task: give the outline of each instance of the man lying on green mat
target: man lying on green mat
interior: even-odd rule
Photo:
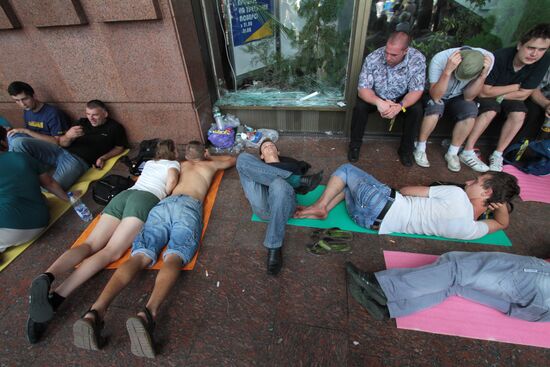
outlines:
[[[341,165],[333,174],[322,196],[311,206],[297,208],[294,218],[325,219],[329,211],[345,198],[348,212],[353,221],[364,228],[379,229],[379,234],[388,234],[393,232],[432,235],[456,239],[471,240],[507,227],[509,222],[508,203],[519,193],[520,189],[514,176],[501,172],[489,172],[465,183],[464,189],[457,186],[412,186],[404,187],[398,192],[386,185],[381,183],[369,174],[350,164]],[[494,211],[494,219],[478,220],[488,210]]]
[[[267,256],[267,275],[277,275],[282,267],[282,248],[285,232],[285,227],[288,220],[294,213],[296,204],[295,193],[304,194],[316,188],[322,180],[322,171],[312,175],[305,175],[311,166],[306,162],[287,157],[280,156],[278,148],[273,141],[266,139],[261,144],[259,148],[259,157],[245,152],[241,153],[237,160],[237,169],[245,195],[249,202],[254,214],[268,222],[264,243],[268,251]]]

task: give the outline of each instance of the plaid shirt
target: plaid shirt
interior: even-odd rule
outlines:
[[[372,89],[378,97],[395,101],[409,92],[414,91],[423,91],[425,86],[426,62],[424,55],[414,48],[409,47],[406,55],[402,62],[393,67],[389,66],[386,62],[385,57],[385,47],[381,47],[368,55],[365,59],[359,78],[358,89]]]

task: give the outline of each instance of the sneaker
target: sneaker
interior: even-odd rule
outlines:
[[[471,168],[475,171],[480,172],[487,172],[490,168],[475,155],[476,154],[471,155],[467,155],[463,153],[462,152],[459,156],[460,161],[465,164]]]
[[[358,147],[350,147],[348,153],[348,160],[353,163],[358,161],[359,157],[360,148]]]
[[[459,172],[461,168],[460,163],[460,161],[457,155],[446,153],[444,157],[447,162],[447,166],[450,171],[455,172]]]
[[[502,156],[497,156],[493,153],[489,158],[490,163],[489,168],[490,171],[501,172],[503,168],[503,160]]]
[[[425,167],[426,168],[430,167],[430,164],[427,158],[427,156],[425,152],[416,150],[413,152],[413,156],[416,163],[418,165],[421,167]]]

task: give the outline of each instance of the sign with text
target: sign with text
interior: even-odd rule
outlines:
[[[234,48],[251,42],[267,38],[273,36],[273,32],[269,18],[266,14],[273,14],[273,5],[272,0],[230,0],[231,25],[233,44]]]

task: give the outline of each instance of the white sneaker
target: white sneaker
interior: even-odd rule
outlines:
[[[475,171],[480,172],[487,172],[490,168],[476,156],[478,155],[473,154],[471,155],[467,155],[463,153],[462,152],[459,156],[461,162],[465,164],[471,168]]]
[[[447,162],[447,166],[450,171],[455,172],[459,172],[461,168],[459,159],[457,155],[446,153],[444,157]]]
[[[503,168],[503,160],[502,156],[497,156],[493,153],[489,158],[490,163],[489,168],[490,171],[501,172]]]
[[[428,168],[430,165],[429,161],[428,161],[426,153],[422,151],[418,151],[416,149],[413,153],[414,161],[415,159],[416,164],[422,167]]]

